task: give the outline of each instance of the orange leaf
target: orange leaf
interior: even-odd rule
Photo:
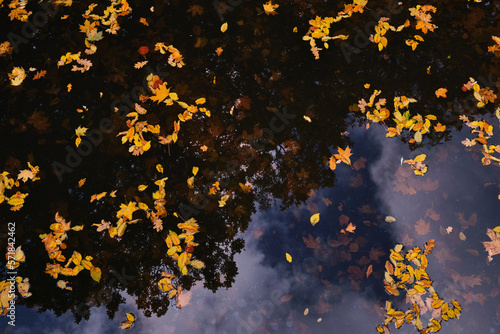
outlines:
[[[338,146],[338,151],[339,153],[335,155],[336,158],[349,165],[351,164],[350,158],[349,158],[352,154],[350,149],[348,145],[345,150],[343,150],[339,147]]]
[[[33,79],[34,80],[40,79],[41,78],[45,76],[46,74],[46,70],[40,70],[42,71],[38,71],[35,75]]]
[[[447,89],[445,88],[439,88],[439,89],[435,91],[435,94],[437,98],[441,97],[446,98],[447,96],[446,97]]]
[[[166,84],[167,83],[164,83],[155,89],[155,95],[149,98],[152,99],[150,100],[157,101],[157,103],[159,103],[166,99],[168,97],[170,90],[171,89],[167,89]]]
[[[366,273],[366,277],[368,278],[372,272],[373,269],[371,264],[367,269]]]
[[[348,226],[345,229],[347,232],[354,233],[354,232],[356,228],[356,226],[350,222]]]

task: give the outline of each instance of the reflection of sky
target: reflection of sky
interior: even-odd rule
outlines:
[[[335,188],[319,190],[309,202],[291,212],[283,213],[276,209],[254,215],[250,228],[244,235],[246,242],[245,252],[236,256],[239,273],[232,288],[214,293],[197,286],[183,295],[185,306],[181,309],[173,308],[160,318],[146,318],[137,309],[131,297],[121,307],[114,320],[109,320],[103,309],[93,309],[90,320],[74,324],[70,313],[58,318],[49,314],[37,315],[31,310],[18,310],[15,331],[10,326],[5,333],[120,333],[119,325],[125,318],[125,312],[133,312],[137,317],[136,325],[127,332],[137,333],[375,333],[375,327],[383,321],[382,300],[388,295],[381,295],[384,258],[380,263],[373,263],[374,272],[361,291],[352,291],[349,280],[339,280],[338,271],[346,269],[331,265],[327,256],[304,246],[302,238],[310,234],[324,245],[340,231],[338,205],[343,204],[343,214],[348,215],[358,227],[353,237],[362,236],[368,240],[368,245],[388,248],[399,242],[422,247],[427,240],[436,239],[436,247],[429,259],[429,273],[436,290],[445,300],[458,299],[464,309],[461,319],[444,323],[440,333],[500,333],[499,320],[499,302],[498,257],[488,264],[481,241],[487,241],[486,228],[500,225],[498,220],[499,208],[495,187],[483,188],[484,183],[497,181],[498,167],[484,167],[460,143],[466,131],[457,134],[453,140],[435,148],[412,152],[398,140],[386,138],[382,128],[374,125],[369,131],[356,129],[349,130],[354,143],[352,161],[363,155],[367,160],[367,169],[359,171],[363,179],[363,185],[352,187],[353,178],[359,173],[342,164],[337,167],[337,183]],[[393,190],[396,170],[407,166],[401,166],[401,157],[407,159],[426,152],[429,169],[427,175],[416,177],[417,181],[438,180],[437,190],[418,190],[415,195],[404,195]],[[363,225],[364,216],[356,209],[367,203],[377,212],[369,220],[378,221],[387,241],[381,241],[380,234],[374,234]],[[430,233],[419,236],[413,225],[421,218],[430,225]],[[478,224],[464,228],[459,221],[459,211],[467,221],[475,212]],[[392,333],[416,333],[409,324],[398,330],[391,326]],[[313,228],[309,222],[310,215],[317,212],[321,214],[320,222]],[[398,220],[390,225],[382,221],[387,214],[393,216]],[[293,256],[292,264],[285,261],[285,251]],[[334,203],[327,208],[322,201],[323,196]],[[454,228],[450,234],[439,232],[448,227]],[[405,310],[410,306],[399,300],[400,307]],[[464,242],[458,237],[462,231],[467,238]],[[381,152],[374,152],[372,147],[381,147]],[[320,273],[317,269],[320,264],[323,269]],[[303,315],[307,307],[310,314]]]

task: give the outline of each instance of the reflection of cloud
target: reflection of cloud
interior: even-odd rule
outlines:
[[[247,240],[246,250],[236,257],[239,273],[232,288],[218,291],[214,294],[198,285],[191,290],[190,304],[181,309],[171,308],[164,317],[156,318],[146,318],[134,307],[131,299],[127,299],[127,306],[121,306],[113,321],[109,320],[103,308],[93,311],[89,321],[83,321],[78,325],[73,324],[71,314],[57,318],[52,315],[42,315],[32,324],[26,323],[23,330],[18,326],[16,333],[82,333],[178,333],[236,334],[265,333],[360,333],[372,332],[381,319],[374,311],[375,301],[361,294],[351,291],[349,286],[330,287],[327,292],[324,286],[319,280],[315,280],[295,262],[289,265],[284,259],[282,264],[272,267],[264,261],[265,257],[277,257],[283,254],[268,254],[260,246],[250,229],[243,237]],[[285,224],[277,219],[278,215],[261,213],[254,216],[252,229],[274,229]],[[137,321],[131,329],[124,332],[118,328],[120,322],[125,320],[125,311],[133,312],[137,317]],[[328,295],[332,291],[339,292],[335,303],[327,304]],[[305,281],[301,284],[296,284],[294,276],[301,276]],[[302,312],[309,307],[309,313],[306,317]],[[320,305],[318,300],[324,300],[326,304]],[[32,328],[45,328],[37,332]],[[292,274],[289,268],[294,268]],[[320,323],[317,318],[322,318]]]
[[[397,140],[386,138],[382,128],[370,129],[373,142],[382,149],[379,159],[368,165],[372,180],[377,186],[377,196],[381,202],[380,214],[394,216],[398,221],[384,225],[398,242],[407,243],[406,250],[414,246],[422,247],[427,240],[436,239],[436,248],[429,257],[428,271],[438,294],[447,301],[457,299],[464,308],[461,318],[447,323],[443,322],[443,328],[439,333],[499,333],[500,329],[494,307],[488,306],[488,302],[494,301],[493,295],[498,292],[497,275],[486,263],[486,256],[478,239],[484,242],[486,226],[492,226],[493,220],[498,225],[499,206],[494,196],[485,192],[482,185],[486,182],[496,182],[495,177],[487,167],[481,166],[481,162],[471,159],[472,153],[466,151],[460,142],[464,134],[453,132],[452,140],[435,147],[427,147],[410,153],[406,145]],[[429,165],[429,171],[423,176],[418,176],[417,180],[437,182],[438,186],[436,190],[419,190],[413,195],[405,195],[394,190],[395,171],[400,167],[400,157],[412,158],[423,152],[427,155],[425,163]],[[467,226],[459,221],[458,212],[464,212],[465,219],[477,211],[478,221],[477,226]],[[421,219],[430,226],[430,232],[419,235],[414,225]],[[467,287],[462,281],[477,279],[475,275],[482,276],[483,286]],[[461,231],[468,236],[466,241],[460,240],[458,235]],[[443,231],[450,225],[454,231],[449,234]],[[477,302],[486,299],[484,306]],[[403,311],[410,305],[402,305]]]

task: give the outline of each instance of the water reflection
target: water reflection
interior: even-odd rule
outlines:
[[[384,256],[395,243],[421,246],[432,237],[438,242],[429,270],[441,295],[447,299],[457,298],[464,306],[463,319],[448,323],[441,332],[486,332],[497,329],[494,301],[498,294],[495,261],[487,265],[480,241],[486,240],[485,227],[494,227],[498,208],[494,186],[482,188],[486,182],[496,183],[494,166],[485,167],[463,148],[458,113],[492,113],[492,105],[480,110],[468,107],[459,86],[471,75],[486,74],[480,84],[495,89],[497,59],[477,57],[486,37],[496,33],[494,23],[497,6],[489,3],[473,9],[446,0],[433,18],[441,28],[414,52],[398,39],[388,41],[395,52],[380,53],[369,44],[346,59],[341,48],[333,45],[316,63],[299,35],[291,33],[290,22],[307,32],[308,19],[319,13],[330,13],[337,4],[315,1],[281,6],[277,17],[258,15],[251,4],[243,4],[227,15],[231,29],[221,36],[219,19],[208,5],[204,16],[185,15],[189,4],[176,1],[155,5],[155,12],[139,1],[130,1],[135,10],[118,35],[101,41],[94,62],[94,75],[76,77],[57,68],[54,62],[81,38],[77,20],[51,22],[29,46],[43,52],[39,62],[29,63],[29,52],[14,58],[1,58],[6,69],[20,64],[48,68],[47,78],[16,88],[1,86],[1,116],[2,169],[14,174],[27,159],[41,166],[43,179],[32,188],[23,211],[14,213],[1,206],[2,222],[19,221],[18,237],[28,258],[19,273],[30,278],[33,296],[19,301],[19,326],[12,331],[21,333],[46,328],[46,332],[114,332],[128,310],[138,317],[132,332],[273,333],[369,332],[382,320]],[[193,271],[178,281],[184,292],[179,299],[180,311],[156,287],[162,271],[178,272],[175,261],[166,256],[164,235],[154,233],[144,212],[136,214],[144,222],[129,227],[121,241],[97,232],[91,223],[114,219],[120,203],[135,200],[154,206],[153,194],[137,192],[137,185],[148,184],[168,175],[165,228],[174,228],[179,221],[172,213],[179,212],[186,220],[194,215],[202,227],[195,254],[207,265],[201,272]],[[151,70],[160,75],[180,97],[190,101],[204,95],[213,115],[183,123],[177,144],[161,145],[155,140],[148,154],[133,158],[115,134],[127,128],[124,115],[134,108],[134,89],[141,86]],[[361,113],[349,113],[349,107],[365,94],[364,83],[383,90],[389,101],[395,95],[410,94],[419,100],[412,113],[428,114],[433,109],[450,131],[443,136],[432,136],[425,148],[386,138],[380,126],[366,129],[347,126],[365,122]],[[93,255],[104,272],[100,286],[83,274],[73,281],[72,294],[57,288],[53,279],[44,273],[47,257],[38,234],[47,233],[56,211],[75,224],[85,224],[84,232],[72,234],[67,249]],[[66,161],[77,125],[99,128],[101,120],[109,120],[115,131],[103,134],[102,141],[60,178],[53,171],[53,161]],[[145,44],[167,39],[183,52],[187,65],[181,70],[170,68],[161,54],[148,54],[151,68],[133,69],[134,62],[145,59],[136,50]],[[147,122],[162,125],[162,136],[169,134],[180,110],[148,102]],[[388,5],[386,1],[372,1],[370,9],[337,27],[350,33],[368,24]],[[353,168],[343,166],[333,172],[326,166],[332,150],[349,145],[354,149]],[[399,160],[413,157],[418,153],[427,153],[429,170],[425,177],[417,177]],[[117,189],[120,196],[89,204],[90,195]],[[435,100],[432,84],[449,87],[449,100]],[[230,198],[223,209],[218,205],[222,193],[208,194],[216,181]],[[200,167],[193,190],[187,183],[194,165]],[[148,13],[152,26],[146,29],[135,20]],[[320,223],[312,228],[308,217],[320,212]],[[42,311],[40,316],[21,308],[20,304]],[[395,22],[407,14],[406,10],[393,13]],[[89,178],[84,189],[76,186],[82,177]],[[223,45],[223,57],[216,56],[212,50]],[[398,219],[391,225],[384,222],[386,214]],[[350,221],[356,225],[354,233],[344,231]],[[82,115],[74,113],[85,104],[88,111]],[[154,168],[159,163],[165,168],[163,176]],[[285,261],[284,253],[292,253],[292,264]],[[69,92],[66,85],[72,82],[74,95]],[[365,277],[370,265],[374,273]]]

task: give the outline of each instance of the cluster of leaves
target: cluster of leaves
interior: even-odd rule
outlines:
[[[426,156],[425,154],[421,154],[412,159],[405,160],[402,162],[409,164],[414,171],[415,175],[423,175],[427,172],[428,168],[426,164],[423,163],[424,159],[425,161]]]
[[[348,165],[352,165],[351,164],[350,156],[354,153],[351,153],[351,150],[348,145],[345,150],[344,150],[339,147],[338,148],[338,153],[331,156],[329,160],[329,166],[331,170],[335,170],[338,163],[342,163],[342,162]]]
[[[422,135],[428,133],[433,129],[437,132],[443,132],[447,127],[439,122],[433,126],[431,122],[438,119],[435,115],[429,114],[424,117],[419,114],[411,116],[409,108],[410,103],[418,102],[415,99],[404,96],[398,96],[394,98],[394,112],[392,112],[393,120],[396,126],[388,126],[384,121],[391,116],[391,112],[385,107],[386,103],[386,98],[380,98],[375,103],[375,98],[382,92],[376,89],[370,97],[368,103],[364,98],[358,101],[358,108],[364,115],[366,112],[366,118],[372,122],[384,124],[387,130],[386,137],[403,136],[403,130],[412,131],[414,132],[413,138],[409,139],[409,143],[422,142]]]
[[[429,240],[425,245],[425,250],[415,247],[404,254],[402,253],[403,245],[399,244],[392,249],[389,258],[390,261],[386,261],[385,269],[386,267],[384,282],[386,290],[389,294],[396,296],[400,296],[400,290],[405,292],[412,303],[412,307],[405,312],[392,308],[392,303],[388,300],[385,307],[387,315],[383,324],[377,327],[378,333],[389,333],[388,325],[392,322],[395,323],[396,328],[400,328],[405,323],[414,325],[421,334],[425,334],[438,332],[441,328],[441,322],[456,318],[458,319],[461,313],[461,307],[457,301],[453,300],[449,303],[445,302],[435,291],[432,285],[432,281],[429,276],[426,270],[428,263],[427,255],[430,254],[435,246],[434,240]],[[427,327],[423,327],[421,316],[432,309],[432,312]],[[423,301],[423,297],[427,294],[431,296],[427,298],[427,304]]]
[[[26,79],[27,75],[26,70],[22,67],[14,67],[11,72],[11,73],[8,74],[12,86],[18,86]],[[31,67],[30,69],[29,67],[29,72],[33,72],[38,71],[34,74],[32,80],[37,80],[45,76],[47,72],[44,70],[36,71],[38,70],[35,68]],[[0,52],[2,51],[0,45]],[[4,42],[7,43],[9,42]]]
[[[172,45],[165,46],[165,44],[161,42],[159,42],[155,44],[155,51],[160,51],[161,54],[166,54],[168,51],[170,54],[167,63],[173,67],[177,67],[180,68],[184,66],[185,64],[183,61],[183,57],[178,49],[176,48]]]
[[[39,236],[43,243],[49,257],[52,261],[52,263],[47,263],[45,273],[51,275],[54,279],[58,278],[59,274],[66,276],[76,276],[84,269],[89,270],[91,277],[97,282],[99,282],[101,277],[101,269],[92,264],[93,256],[86,256],[84,259],[79,252],[74,251],[71,257],[66,261],[66,257],[62,253],[68,246],[63,242],[68,238],[67,231],[71,230],[75,231],[79,231],[83,230],[83,225],[71,227],[71,222],[65,222],[67,221],[56,212],[55,217],[56,223],[49,225],[52,232],[41,234]],[[57,286],[63,289],[68,289],[67,284],[68,282],[61,280],[57,282]],[[64,267],[60,264],[65,262]],[[70,267],[71,263],[75,266]]]
[[[467,127],[471,128],[471,133],[476,134],[476,137],[471,139],[467,138],[461,142],[467,147],[471,147],[479,143],[481,146],[481,151],[483,155],[482,162],[483,165],[488,165],[492,163],[492,161],[496,162],[500,167],[500,158],[494,156],[493,154],[500,154],[500,145],[489,144],[488,141],[493,135],[493,126],[487,123],[486,120],[474,121],[470,121],[468,117],[464,115],[460,116],[460,118],[464,123]],[[500,120],[500,107],[496,113]]]
[[[18,20],[22,22],[27,22],[32,12],[28,12],[25,8],[27,4],[27,1],[11,0],[11,1],[8,6],[11,10],[10,9],[9,17],[11,21],[16,20]]]
[[[318,16],[313,20],[309,20],[310,27],[306,34],[302,37],[304,41],[309,41],[312,53],[315,57],[315,59],[319,59],[319,51],[323,49],[317,47],[316,40],[321,40],[325,48],[328,49],[329,47],[328,41],[338,39],[346,40],[349,36],[340,34],[338,35],[330,36],[330,28],[331,24],[341,21],[342,19],[351,17],[355,12],[362,13],[368,0],[353,0],[353,3],[349,4],[344,4],[344,8],[342,11],[338,12],[336,17],[328,17],[322,18]]]
[[[491,102],[492,103],[496,100],[497,96],[493,92],[492,90],[487,87],[481,88],[475,79],[471,77],[467,83],[462,86],[462,90],[467,91],[472,90],[474,98],[478,101],[476,106],[480,108]]]
[[[0,203],[2,203],[6,200],[9,205],[11,205],[11,211],[17,211],[22,208],[24,204],[24,200],[28,195],[28,193],[22,193],[19,191],[17,191],[9,197],[5,194],[6,189],[7,190],[15,191],[15,189],[21,186],[19,180],[25,182],[29,180],[34,181],[41,179],[36,175],[39,171],[39,166],[33,166],[28,162],[29,169],[19,171],[16,181],[15,179],[8,177],[9,173],[5,171],[0,174]]]
[[[188,265],[196,269],[200,269],[205,266],[203,262],[199,260],[191,260],[194,249],[199,244],[194,242],[194,236],[199,230],[199,226],[194,218],[190,219],[177,225],[179,229],[183,232],[179,235],[170,229],[165,241],[168,248],[167,255],[177,262],[179,269],[184,276],[188,273]],[[162,291],[169,292],[168,298],[172,298],[177,295],[180,295],[182,288],[179,284],[175,284],[173,280],[178,277],[170,273],[162,272],[162,279],[157,283]],[[184,248],[180,245],[183,238]]]
[[[32,295],[29,291],[30,286],[28,278],[23,278],[19,276],[15,276],[15,283],[10,281],[5,280],[0,282],[0,315],[4,316],[7,315],[10,304],[14,302],[17,297],[15,293],[15,288],[14,286],[17,282],[17,290],[20,296],[24,298],[30,297]]]
[[[173,133],[165,136],[159,135],[161,130],[160,125],[152,125],[145,121],[139,121],[139,117],[146,114],[147,110],[136,103],[135,106],[136,111],[125,115],[130,118],[126,123],[129,130],[121,132],[116,136],[122,136],[121,140],[123,144],[128,142],[133,144],[128,150],[134,155],[140,155],[149,150],[151,146],[151,141],[145,139],[143,134],[148,132],[156,135],[160,144],[166,145],[177,141],[181,122],[185,122],[192,119],[195,113],[201,112],[210,117],[211,114],[209,110],[201,106],[206,102],[206,98],[200,98],[195,101],[195,104],[188,104],[180,100],[177,94],[167,87],[167,83],[162,81],[157,75],[150,74],[147,78],[149,87],[154,94],[149,99],[158,103],[165,103],[168,107],[176,103],[184,109],[184,112],[178,114],[178,121],[173,121]],[[140,97],[145,101],[148,97]]]
[[[104,10],[102,15],[93,14],[93,9],[99,5],[95,4],[91,4],[82,16],[86,19],[84,25],[80,25],[80,31],[86,35],[85,42],[86,49],[84,53],[93,54],[96,52],[97,48],[94,42],[104,39],[102,31],[98,31],[97,27],[102,25],[103,27],[108,26],[109,28],[105,32],[112,34],[116,34],[120,27],[117,20],[119,16],[127,16],[132,10],[132,9],[126,0],[118,0],[116,1],[111,1],[110,5]]]
[[[60,60],[57,62],[58,67],[66,65],[72,63],[74,60],[78,65],[73,64],[72,70],[70,71],[79,71],[82,73],[89,70],[92,66],[92,62],[90,60],[86,59],[80,59],[81,51],[76,54],[72,54],[71,52],[67,52],[66,54],[61,56]]]

